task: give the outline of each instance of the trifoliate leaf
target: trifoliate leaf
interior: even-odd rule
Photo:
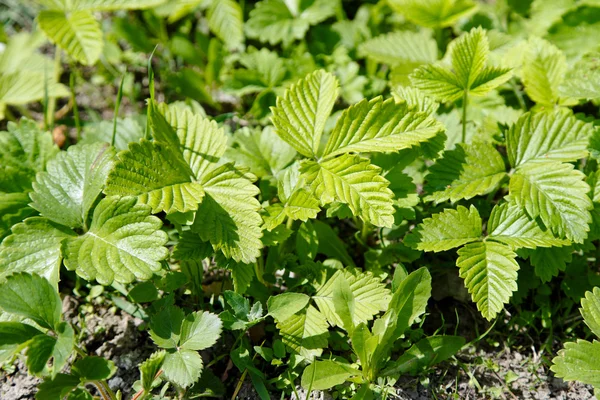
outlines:
[[[595,335],[600,339],[600,287],[595,287],[592,292],[586,291],[585,298],[581,300],[581,313],[583,317],[586,324]]]
[[[262,243],[260,239],[262,232],[261,228],[262,220],[258,212],[261,207],[255,196],[259,194],[259,189],[251,183],[255,178],[250,174],[239,170],[230,164],[225,164],[205,174],[201,183],[206,193],[205,197],[197,212],[192,230],[198,233],[203,241],[210,241],[215,250],[221,250],[225,256],[239,262],[253,263],[260,254]]]
[[[33,185],[34,192],[30,196],[33,202],[30,204],[45,217],[57,223],[73,228],[83,227],[87,225],[88,214],[96,201],[102,190],[112,167],[115,154],[114,149],[105,144],[97,143],[97,144],[73,146],[66,151],[61,153],[47,164],[47,171],[39,173]]]
[[[342,279],[346,280],[354,297],[354,312],[351,318],[355,325],[362,323],[366,323],[373,318],[374,315],[386,309],[390,299],[390,293],[381,282],[380,280],[369,273],[358,274],[354,274],[348,271],[337,271],[318,291],[313,297],[320,311],[327,319],[332,326],[344,326],[340,317],[336,312],[334,305],[334,290],[338,280]]]
[[[567,240],[556,238],[548,229],[541,225],[535,220],[530,218],[521,207],[507,203],[495,206],[490,216],[488,223],[488,238],[501,242],[509,246],[513,251],[522,248],[534,249],[538,247],[542,247],[565,246],[571,243]]]
[[[213,346],[221,335],[222,327],[222,322],[218,316],[209,312],[199,311],[187,315],[181,326],[181,334],[179,343],[179,347],[183,349],[200,351]]]
[[[378,226],[391,227],[393,223],[393,193],[388,188],[389,182],[380,175],[380,168],[370,163],[370,161],[357,155],[345,154],[339,157],[319,162],[306,161],[302,164],[301,171],[311,189],[322,205],[326,205],[336,201],[346,204],[350,207],[354,215],[359,216],[364,220]]]
[[[477,303],[478,309],[486,319],[492,320],[509,300],[513,292],[517,290],[516,280],[518,275],[519,266],[515,259],[516,255],[508,246],[501,243],[487,241],[483,242],[470,243],[458,250],[458,257],[456,264],[460,269],[460,275],[465,281],[465,285],[472,296],[473,301]]]
[[[279,0],[263,0],[256,3],[255,7],[250,13],[250,17],[245,26],[246,33],[248,37],[253,38],[275,45],[282,42],[285,47],[297,39],[302,39],[310,26],[323,21],[335,14],[336,3],[329,0],[316,0],[308,2],[302,2]]]
[[[404,243],[414,248],[419,250],[439,252],[451,249],[480,239],[482,235],[482,221],[476,208],[472,204],[469,209],[459,205],[456,210],[446,209],[442,212],[425,219],[405,238]]]
[[[60,322],[62,307],[61,300],[55,288],[45,279],[36,274],[20,273],[9,276],[0,286],[0,307],[6,312],[18,315],[32,320],[42,327],[53,330],[57,328]]]
[[[208,11],[208,22],[210,30],[225,43],[229,49],[238,49],[242,44],[244,39],[243,26],[244,23],[242,10],[238,2],[231,0],[212,1]]]
[[[168,255],[168,251],[164,246],[168,239],[167,234],[160,230],[162,224],[160,219],[150,215],[151,209],[146,205],[138,204],[136,199],[132,197],[106,197],[96,206],[89,231],[83,235],[65,242],[65,264],[68,269],[76,271],[78,275],[89,281],[95,279],[103,285],[108,285],[115,281],[127,284],[135,279],[143,280],[148,279],[161,268],[161,263]]]
[[[176,351],[170,352],[166,354],[162,367],[165,377],[179,386],[185,388],[190,386],[198,380],[201,374],[203,367],[202,357],[195,351],[181,349]]]
[[[461,36],[449,45],[448,51],[452,65],[451,69],[442,64],[431,64],[420,67],[410,76],[414,86],[427,94],[442,100],[451,102],[461,98],[465,92],[475,95],[481,96],[510,79],[512,73],[507,69],[486,67],[489,53],[489,44],[485,31],[480,28],[474,28],[468,33]]]
[[[553,106],[559,101],[559,87],[563,80],[567,69],[566,57],[558,48],[545,40],[537,38],[533,38],[529,40],[527,50],[524,56],[522,71],[522,78],[527,95],[538,104]]]
[[[542,282],[549,282],[552,278],[557,276],[560,271],[564,271],[569,263],[572,261],[573,248],[569,245],[564,247],[557,247],[539,248],[531,250],[522,251],[522,255],[529,257],[530,264],[535,267],[535,274],[539,277]]]
[[[338,82],[334,75],[323,70],[317,70],[288,88],[283,96],[277,98],[277,105],[272,109],[273,115],[272,119],[276,134],[306,157],[313,157],[317,155],[323,131],[328,117],[338,96]]]
[[[587,149],[588,143],[594,131],[593,126],[578,119],[567,108],[542,112],[529,112],[522,115],[506,134],[507,152],[509,161],[514,168],[529,162],[545,162],[553,160],[567,162],[586,157],[588,153]]]
[[[326,318],[317,309],[310,305],[302,311],[290,317],[283,321],[277,323],[277,328],[279,329],[282,336],[283,343],[295,352],[307,358],[312,359],[316,356],[320,356],[324,348],[328,346],[328,326]]]
[[[552,360],[553,364],[550,369],[560,378],[567,381],[577,381],[597,387],[600,387],[600,363],[597,362],[600,358],[600,342],[596,341],[590,342],[583,340],[577,340],[577,342],[571,342],[565,343],[564,349],[559,351],[558,356]]]
[[[416,67],[422,64],[432,63],[438,60],[438,51],[436,42],[427,31],[416,32],[406,31],[401,31],[381,35],[362,43],[359,48],[359,53],[375,61],[393,66],[407,64]]]
[[[524,208],[532,219],[540,217],[545,226],[559,237],[565,237],[577,243],[582,243],[587,236],[591,219],[590,209],[594,207],[587,194],[591,188],[584,182],[585,174],[575,169],[572,164],[553,162],[539,162],[537,163],[527,163],[518,168],[516,172],[511,178],[509,186],[509,200]]]
[[[380,96],[369,101],[363,100],[345,110],[338,120],[328,140],[323,153],[326,158],[350,152],[394,152],[416,146],[433,138],[444,129],[442,125],[432,117],[424,113],[410,110],[406,104],[398,104],[392,99],[383,100]]]
[[[64,50],[72,57],[83,64],[88,65],[94,65],[99,58],[103,48],[103,37],[100,25],[89,11],[85,10],[71,12],[67,15],[65,12],[56,10],[43,10],[38,16],[38,22],[40,27],[51,41]]]
[[[471,0],[389,0],[390,6],[396,11],[403,14],[408,20],[416,24],[431,28],[442,28],[454,25],[460,19],[468,16],[477,10],[477,4]]]
[[[487,194],[497,189],[500,183],[506,176],[505,165],[501,155],[492,145],[480,142],[470,144],[457,144],[456,149],[445,152],[443,158],[439,160],[430,168],[430,172],[426,178],[427,184],[426,188],[432,194],[425,197],[425,201],[434,201],[438,203],[449,200],[453,203],[459,200]]]
[[[182,161],[181,156],[176,153],[177,150],[160,142],[151,142],[143,140],[138,143],[131,143],[128,150],[119,153],[114,169],[110,172],[104,192],[108,195],[131,196],[137,196],[140,203],[150,206],[154,214],[163,211],[167,213],[192,211],[197,209],[204,196],[204,191],[201,184],[192,181],[190,167]]]
[[[32,217],[12,227],[12,234],[3,241],[0,247],[0,280],[11,273],[20,272],[36,273],[47,279],[56,288],[59,280],[59,271],[62,261],[61,244],[67,238],[76,236],[72,230],[43,218],[37,217]]]

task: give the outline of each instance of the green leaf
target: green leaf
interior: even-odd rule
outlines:
[[[121,152],[118,156],[119,160],[110,174],[104,191],[107,195],[132,196],[137,196],[140,203],[150,206],[154,214],[163,211],[168,213],[193,211],[197,209],[205,194],[202,185],[192,181],[190,168],[173,148],[160,142],[151,142],[143,140],[139,143],[131,143],[128,150]]]
[[[571,243],[567,240],[556,238],[551,232],[541,225],[535,220],[530,218],[521,207],[507,203],[493,207],[488,224],[488,238],[501,242],[509,246],[513,251],[522,248],[535,249],[539,247],[565,246]]]
[[[398,31],[389,33],[375,37],[364,42],[359,46],[359,54],[367,57],[377,62],[387,64],[393,66],[407,64],[416,67],[422,64],[432,63],[438,60],[438,50],[436,41],[432,38],[430,33],[426,31],[417,32],[405,31]]]
[[[72,367],[72,373],[77,376],[83,381],[90,381],[107,380],[115,373],[117,369],[113,362],[102,357],[98,356],[86,356],[75,362]]]
[[[269,297],[267,304],[267,308],[269,313],[276,321],[281,322],[285,321],[302,310],[308,305],[310,298],[308,295],[300,293],[287,292],[278,295]]]
[[[39,71],[30,71],[29,70],[0,74],[0,119],[4,119],[4,108],[6,104],[11,105],[22,105],[44,99],[47,88],[48,98],[67,97],[69,93],[68,89],[63,85],[54,81],[54,78]]]
[[[27,357],[26,363],[29,373],[34,375],[38,375],[42,373],[46,367],[46,365],[52,356],[53,349],[56,343],[57,339],[53,337],[45,335],[38,335],[31,339],[28,345],[28,348],[26,353]]]
[[[30,194],[32,201],[32,207],[36,209],[45,217],[57,223],[73,228],[86,227],[89,212],[103,188],[113,163],[115,153],[113,149],[105,144],[93,144],[74,146],[70,147],[66,152],[62,152],[47,164],[47,171],[39,173],[33,185],[34,192]]]
[[[166,354],[162,367],[165,377],[179,386],[185,388],[190,386],[198,380],[201,374],[203,367],[202,359],[196,351],[186,350],[182,350],[171,352]]]
[[[388,188],[389,182],[380,175],[380,168],[370,163],[368,159],[355,155],[345,154],[339,157],[319,162],[305,161],[301,167],[301,171],[316,197],[320,200],[322,206],[337,201],[348,205],[355,216],[359,216],[365,221],[381,227],[391,227],[394,221],[393,217],[394,211],[392,199],[394,194]]]
[[[93,65],[98,60],[103,49],[103,37],[100,25],[89,11],[85,10],[72,12],[67,15],[64,11],[50,10],[43,10],[38,16],[38,22],[40,27],[52,42],[67,52],[71,57],[85,65]]]
[[[465,284],[479,310],[486,319],[491,320],[503,309],[504,304],[508,302],[513,292],[517,290],[516,280],[518,275],[519,266],[515,259],[516,255],[508,246],[501,243],[488,241],[482,242],[470,243],[458,250],[459,259],[455,263],[460,269],[460,276],[465,280]]]
[[[75,344],[75,334],[73,329],[70,324],[63,322],[57,327],[57,334],[58,332],[56,343],[54,347],[52,355],[53,359],[52,368],[52,376],[56,376],[67,363],[73,351]]]
[[[260,250],[263,246],[260,239],[262,235],[262,219],[258,213],[261,207],[255,196],[259,193],[259,189],[251,183],[255,178],[250,174],[240,170],[229,164],[225,164],[205,174],[201,183],[206,193],[205,198],[197,211],[192,230],[198,233],[203,241],[210,241],[215,250],[221,250],[226,258],[233,258],[236,262],[253,263],[260,255]]]
[[[0,280],[11,273],[20,272],[36,273],[47,279],[56,288],[59,280],[59,271],[62,261],[61,244],[67,238],[75,236],[74,232],[64,226],[56,224],[44,218],[32,217],[14,226],[11,235],[5,238],[0,247]]]
[[[51,379],[47,379],[39,385],[38,390],[35,396],[36,400],[62,400],[70,392],[77,387],[81,380],[77,377],[69,374],[58,374],[57,376]]]
[[[306,389],[311,388],[314,390],[326,390],[338,385],[342,384],[348,379],[361,373],[358,370],[354,369],[349,365],[342,364],[338,362],[330,360],[325,360],[314,362],[304,369],[301,379],[301,386]]]
[[[301,263],[314,260],[317,254],[319,244],[317,233],[313,225],[309,220],[301,224],[296,234],[296,252]]]
[[[427,337],[414,344],[395,361],[381,373],[384,376],[397,376],[408,373],[415,375],[419,371],[439,363],[451,357],[459,351],[465,345],[465,338],[457,336],[433,336]]]
[[[581,310],[580,310],[586,324],[595,335],[600,338],[600,287],[595,287],[592,292],[588,291],[585,295],[585,298],[581,300]]]
[[[404,240],[405,244],[419,250],[439,252],[451,249],[480,239],[482,235],[482,221],[476,208],[472,204],[469,209],[459,205],[456,210],[446,209],[440,213],[432,215],[432,217],[424,219]]]
[[[0,322],[0,346],[19,344],[25,343],[37,335],[43,335],[43,332],[42,332],[30,325],[19,322]]]
[[[550,369],[560,378],[567,381],[577,381],[597,387],[600,387],[600,363],[597,362],[600,358],[600,342],[596,341],[590,342],[582,340],[577,340],[577,342],[571,342],[565,343],[565,348],[559,351],[558,356],[552,360],[553,364]]]
[[[179,307],[169,306],[162,309],[151,318],[150,325],[150,335],[152,339],[159,347],[167,349],[174,349],[178,346],[181,334],[183,321],[185,316],[182,310]]]
[[[337,281],[333,291],[333,302],[335,314],[342,322],[340,325],[348,334],[351,338],[356,325],[353,317],[355,314],[356,304],[355,297],[347,280],[341,275],[337,280]]]
[[[144,393],[148,394],[153,388],[153,384],[157,375],[161,369],[163,363],[166,355],[166,351],[159,351],[152,354],[147,360],[140,364],[139,368],[140,372],[141,379],[141,383]]]
[[[530,38],[524,57],[522,71],[522,78],[527,95],[535,102],[543,105],[552,106],[558,102],[559,98],[559,87],[562,82],[567,71],[567,65],[566,58],[562,52],[555,46],[545,40],[537,38]]]
[[[73,10],[109,11],[152,8],[166,2],[166,0],[71,0],[70,9]]]
[[[325,20],[334,15],[336,3],[329,0],[316,0],[308,2],[287,2],[284,0],[263,0],[256,3],[255,7],[250,13],[250,17],[245,26],[247,36],[274,45],[281,43],[285,46],[289,45],[296,39],[303,39],[309,27]]]
[[[600,78],[599,53],[591,53],[583,56],[569,71],[566,75],[562,84],[559,88],[559,94],[566,97],[588,99],[596,99],[600,98]]]
[[[118,150],[127,150],[129,143],[137,142],[144,137],[144,132],[137,119],[129,117],[127,118],[117,118],[117,127],[114,147]],[[88,123],[83,127],[82,138],[77,144],[89,144],[101,142],[104,143],[110,143],[112,139],[113,129],[113,121],[104,120],[96,122]]]
[[[564,271],[569,263],[572,261],[573,248],[570,246],[566,247],[559,247],[539,248],[532,250],[523,251],[523,254],[529,257],[530,264],[535,267],[535,274],[539,277],[542,282],[549,282],[554,277],[558,275],[559,271]]]
[[[168,242],[167,234],[160,229],[162,224],[160,219],[150,215],[150,207],[137,203],[137,199],[130,197],[117,198],[113,197],[107,197],[100,201],[94,211],[92,223],[88,232],[83,235],[65,242],[65,264],[68,269],[76,270],[77,274],[89,281],[95,279],[101,284],[108,285],[115,281],[123,283],[128,283],[136,279],[144,280],[149,278],[161,268],[161,263],[168,255],[168,250],[163,246]]]
[[[344,242],[340,239],[334,230],[327,224],[318,220],[313,221],[313,225],[317,233],[319,242],[319,253],[324,254],[331,258],[334,258],[340,261],[346,266],[355,267],[355,264],[351,256],[349,255]]]
[[[512,75],[509,69],[486,67],[489,53],[489,44],[487,36],[484,30],[480,28],[474,28],[469,32],[452,41],[448,48],[451,62],[451,70],[445,64],[433,64],[420,67],[410,76],[414,86],[428,94],[441,100],[451,102],[461,98],[464,92],[479,96],[484,95],[491,90],[507,81]]]
[[[218,316],[209,312],[199,311],[187,315],[182,324],[181,329],[181,334],[179,348],[189,350],[203,350],[214,345],[220,336],[222,329],[222,323]]]
[[[435,100],[425,95],[418,89],[408,86],[397,86],[392,89],[392,94],[396,102],[402,104],[406,104],[408,108],[416,111],[423,112],[429,115],[434,115],[439,108],[439,103],[435,102]]]
[[[587,194],[591,188],[584,182],[585,175],[574,168],[572,164],[553,162],[540,162],[538,163],[528,163],[518,168],[516,172],[511,178],[509,186],[509,200],[524,208],[532,219],[540,217],[545,226],[558,236],[567,238],[577,243],[582,243],[587,236],[591,219],[590,209],[594,207]]]
[[[479,142],[471,144],[457,144],[456,149],[445,152],[443,158],[439,160],[429,169],[430,173],[426,176],[427,184],[427,189],[431,194],[425,197],[425,201],[434,201],[438,204],[449,199],[453,203],[462,199],[470,199],[474,197],[490,193],[497,189],[500,183],[506,176],[505,164],[499,152],[490,144]]]
[[[0,241],[8,235],[12,227],[18,223],[33,215],[37,212],[29,206],[30,199],[28,193],[4,193],[0,192]],[[0,261],[0,270],[1,272],[3,262]],[[0,254],[0,260],[2,257]],[[2,251],[0,247],[0,252]]]
[[[301,154],[307,157],[317,156],[322,134],[328,117],[338,96],[338,82],[334,75],[323,70],[317,70],[302,79],[287,89],[282,97],[278,97],[276,107],[272,108],[273,115],[272,120],[276,134],[293,147]]]
[[[333,130],[323,152],[323,156],[328,158],[338,155],[351,152],[394,152],[416,146],[431,139],[444,130],[443,126],[434,118],[425,113],[413,111],[405,104],[398,104],[392,99],[383,100],[382,97],[377,97],[369,101],[365,100],[351,106],[342,113]]]
[[[57,328],[60,322],[62,307],[61,301],[57,292],[47,280],[36,274],[18,273],[8,277],[4,283],[0,284],[0,307],[6,312],[19,315],[32,320],[42,327],[53,330]]]
[[[332,326],[344,326],[342,318],[336,313],[335,304],[335,290],[340,280],[346,280],[354,297],[354,311],[351,317],[354,325],[367,322],[372,319],[378,312],[386,310],[390,299],[390,293],[381,282],[380,279],[374,276],[370,273],[352,273],[348,271],[337,271],[318,291],[313,297],[322,314],[324,315]]]
[[[307,358],[311,359],[322,354],[322,349],[328,347],[328,326],[326,318],[315,308],[310,305],[300,312],[284,320],[277,323],[277,327],[280,331],[283,343],[295,352]]]
[[[396,11],[403,14],[408,20],[416,24],[431,28],[442,28],[454,25],[460,19],[468,16],[477,10],[477,4],[471,0],[389,0],[390,6]]]
[[[522,115],[506,134],[507,152],[510,164],[515,168],[530,162],[540,162],[557,161],[570,162],[586,157],[588,153],[587,149],[588,143],[594,131],[593,126],[578,119],[567,108],[534,113],[529,112]]]
[[[212,1],[211,5],[208,10],[208,23],[211,31],[225,43],[229,49],[238,49],[242,44],[244,39],[243,24],[243,15],[241,7],[236,1],[230,0],[222,0],[218,1]]]

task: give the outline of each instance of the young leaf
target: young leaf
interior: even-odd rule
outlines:
[[[333,130],[323,152],[323,156],[327,158],[350,152],[394,152],[416,146],[433,138],[444,129],[439,122],[427,114],[413,111],[405,104],[398,104],[392,99],[383,100],[382,97],[377,97],[369,101],[365,100],[351,106],[342,113]]]
[[[488,224],[488,238],[499,241],[509,246],[513,251],[522,248],[534,249],[538,247],[542,247],[565,246],[571,243],[567,240],[556,238],[552,233],[533,219],[530,218],[521,207],[507,203],[493,207]]]
[[[586,291],[585,298],[581,300],[581,313],[583,317],[586,324],[595,335],[600,339],[600,287],[595,287],[592,292]]]
[[[153,388],[154,381],[159,371],[160,371],[166,355],[166,351],[159,351],[152,354],[147,360],[140,364],[139,368],[140,372],[141,379],[141,383],[144,393],[146,394],[150,393]]]
[[[326,318],[312,306],[309,306],[302,311],[293,315],[285,320],[278,322],[277,327],[280,331],[282,337],[283,343],[295,352],[307,358],[312,359],[316,356],[320,356],[324,348],[328,346],[328,327]]]
[[[572,164],[553,162],[540,162],[538,163],[528,163],[517,169],[516,173],[512,176],[509,186],[509,199],[525,209],[531,218],[540,217],[545,226],[560,237],[565,237],[577,243],[582,243],[586,237],[591,219],[590,209],[594,207],[587,194],[590,189],[583,179],[585,175],[574,168]]]
[[[314,390],[326,390],[338,385],[342,384],[348,379],[354,376],[359,375],[359,371],[354,369],[349,365],[342,364],[338,362],[330,360],[325,360],[314,362],[304,369],[301,379],[301,386],[306,389],[311,388]]]
[[[65,12],[56,10],[43,10],[38,16],[38,22],[40,27],[52,42],[67,52],[71,57],[85,65],[94,65],[99,58],[103,48],[103,35],[99,24],[91,13],[86,10],[72,12],[67,15]]]
[[[53,330],[57,329],[60,322],[62,307],[61,301],[57,292],[47,280],[36,274],[18,273],[8,277],[4,283],[0,284],[0,307],[6,312],[19,315],[32,320],[42,327]]]
[[[526,93],[536,103],[548,106],[553,106],[559,101],[559,87],[563,80],[567,69],[566,57],[558,48],[545,40],[537,38],[530,38],[524,57],[522,71],[522,77]]]
[[[47,279],[54,286],[58,286],[59,276],[59,271],[62,260],[61,244],[67,238],[74,237],[75,233],[70,229],[40,217],[27,218],[23,223],[13,226],[11,235],[4,239],[0,247],[0,279],[12,273],[19,272],[36,273]]]
[[[465,285],[471,294],[473,300],[484,317],[489,320],[493,319],[496,315],[510,299],[512,292],[517,290],[517,273],[519,266],[515,259],[516,255],[509,247],[501,243],[488,241],[482,242],[470,243],[458,250],[459,259],[455,263],[460,269],[460,275],[465,281]]]
[[[134,197],[107,197],[100,201],[94,211],[92,223],[88,232],[76,238],[70,239],[65,242],[65,264],[68,269],[76,270],[77,274],[88,280],[96,279],[101,284],[108,285],[115,281],[127,284],[135,279],[148,279],[161,268],[161,263],[168,255],[168,251],[164,246],[167,241],[167,234],[159,229],[163,223],[157,218],[150,215],[150,207],[138,203]]]
[[[32,201],[31,205],[45,217],[57,223],[73,228],[86,226],[89,212],[103,188],[113,163],[115,153],[113,149],[104,144],[99,144],[72,146],[66,152],[62,152],[54,159],[47,164],[47,171],[39,173],[33,185],[34,192],[30,194]]]
[[[209,312],[199,311],[186,316],[181,326],[181,334],[179,342],[179,348],[189,350],[203,350],[214,345],[221,334],[222,328],[222,323],[218,316]]]
[[[477,4],[471,0],[390,0],[389,2],[392,8],[398,12],[403,14],[408,20],[416,24],[431,28],[442,28],[451,26],[460,19],[468,16],[477,10]]]
[[[515,168],[530,162],[540,162],[555,161],[570,162],[587,156],[588,143],[594,131],[593,126],[578,119],[567,108],[534,113],[530,112],[523,114],[506,134],[507,152],[510,164]]]
[[[440,213],[432,215],[432,217],[424,219],[404,240],[405,244],[419,250],[439,252],[451,249],[480,239],[482,235],[482,221],[476,208],[472,204],[469,209],[459,205],[456,210],[447,209]]]
[[[428,94],[441,100],[451,102],[461,98],[465,92],[481,96],[510,79],[512,73],[507,69],[486,67],[489,53],[489,46],[488,39],[484,30],[480,28],[474,28],[468,33],[463,35],[451,43],[448,50],[452,65],[452,69],[440,64],[425,65],[416,70],[411,76],[411,80],[414,86]]]
[[[337,201],[348,204],[354,215],[360,216],[364,221],[369,222],[377,226],[392,227],[394,210],[392,201],[393,193],[388,188],[389,182],[380,175],[380,168],[370,163],[368,159],[355,155],[345,154],[339,157],[320,162],[306,161],[301,165],[301,171],[316,197],[320,199],[321,204],[325,205]]]
[[[428,191],[432,194],[425,197],[425,201],[434,201],[438,204],[449,199],[453,203],[459,200],[487,194],[497,189],[500,183],[506,176],[504,161],[501,155],[492,145],[480,142],[470,144],[457,144],[456,149],[445,152],[443,158],[431,167],[426,178]]]
[[[323,70],[318,70],[308,75],[287,89],[283,97],[277,97],[277,106],[272,108],[273,115],[272,119],[275,131],[281,138],[293,147],[301,154],[307,157],[313,157],[317,156],[325,123],[331,112],[338,95],[338,82],[335,76]]]
[[[553,364],[550,369],[559,377],[567,381],[572,381],[576,380],[583,383],[592,385],[595,387],[600,387],[600,365],[598,361],[600,358],[600,342],[596,341],[590,342],[582,340],[577,340],[577,342],[571,342],[565,343],[564,349],[560,350],[557,357],[552,360]]]

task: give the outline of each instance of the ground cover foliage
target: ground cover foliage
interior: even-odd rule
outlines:
[[[477,397],[514,398],[516,373],[504,369],[500,387],[481,386],[473,374],[473,354],[483,350],[532,351],[546,379],[576,381],[600,392],[600,272],[598,265],[600,230],[600,41],[600,2],[592,0],[513,1],[435,0],[260,0],[46,0],[8,1],[0,17],[0,240],[0,363],[7,378],[19,371],[37,378],[37,387],[22,396],[39,400],[237,398],[250,390],[256,398],[307,398],[326,394],[336,399],[396,399],[408,377],[432,398],[462,398],[460,386],[440,388],[430,377],[462,371]],[[136,363],[135,380],[122,384],[116,360],[94,351],[87,337],[87,321],[100,311],[134,320],[151,352]]]

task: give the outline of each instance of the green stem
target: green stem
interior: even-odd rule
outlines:
[[[521,91],[517,85],[515,79],[511,79],[511,85],[512,89],[516,96],[520,106],[522,110],[527,111],[527,109],[522,92]]]
[[[468,91],[466,89],[463,94],[463,103],[462,124],[462,143],[466,143],[466,133],[467,127],[466,129],[467,119],[468,95]]]
[[[54,70],[54,82],[58,83],[60,79],[61,72],[61,51],[59,47],[55,47]],[[56,97],[49,98],[47,111],[48,115],[48,125],[51,129],[54,128],[55,119],[56,101]]]
[[[77,141],[79,142],[81,138],[81,125],[79,112],[77,103],[76,99],[75,86],[75,75],[73,71],[71,71],[70,76],[70,83],[71,97],[73,105],[73,111],[74,117],[77,133]]]
[[[368,222],[364,221],[363,220],[361,231],[361,239],[363,243],[366,247],[367,244],[367,242],[370,232],[370,226]]]
[[[111,141],[111,146],[113,146],[114,148],[115,143],[117,128],[117,123],[119,110],[123,95],[123,87],[125,76],[123,74],[118,91],[117,98],[115,105],[113,121],[113,129]]]

